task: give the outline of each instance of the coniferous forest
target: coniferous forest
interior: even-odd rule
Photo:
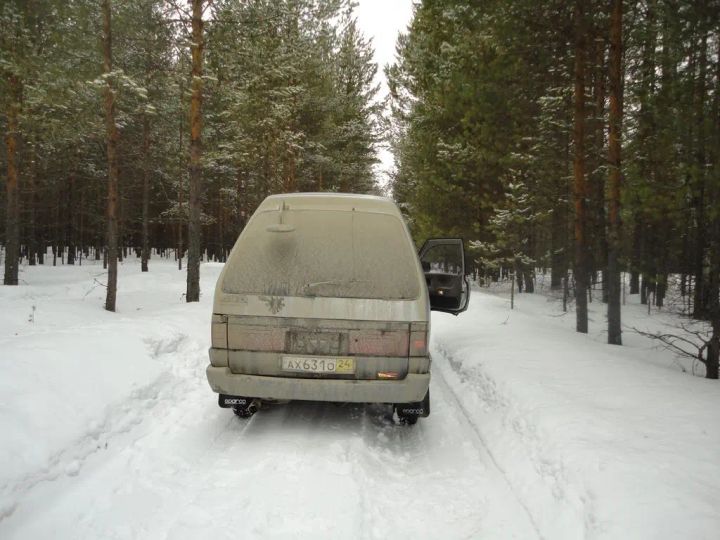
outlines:
[[[373,173],[379,143],[390,142],[396,164],[387,192],[400,204],[415,237],[460,236],[466,239],[475,276],[483,282],[511,276],[519,292],[533,292],[538,272],[549,274],[551,286],[575,304],[577,331],[588,332],[587,301],[608,302],[608,343],[622,344],[621,297],[638,294],[642,303],[661,308],[670,303],[688,317],[709,324],[698,357],[710,378],[718,378],[720,327],[720,4],[718,0],[505,1],[425,0],[416,3],[412,24],[398,39],[396,62],[384,67],[391,95],[386,101],[378,90],[371,41],[359,31],[350,0],[5,0],[0,8],[0,111],[2,190],[0,209],[5,285],[17,284],[20,264],[80,264],[84,258],[103,259],[108,268],[106,309],[114,310],[118,260],[136,252],[151,272],[152,256],[187,257],[187,301],[197,301],[200,260],[224,260],[248,217],[267,194],[296,191],[383,192]]]
[[[708,378],[717,378],[720,331],[719,285],[720,281],[720,3],[715,0],[575,1],[422,1],[407,33],[398,41],[398,62],[387,70],[392,97],[393,143],[397,167],[392,190],[418,237],[458,235],[470,240],[478,275],[493,278],[510,271],[521,291],[533,292],[536,272],[548,272],[553,289],[567,288],[574,297],[578,332],[588,332],[588,299],[608,302],[608,343],[621,344],[621,275],[628,277],[626,294],[639,294],[642,302],[662,308],[673,290],[673,307],[691,317],[711,322],[697,358],[706,363]],[[673,336],[659,336],[674,343]]]
[[[381,134],[371,45],[358,29],[348,0],[217,1],[114,0],[14,0],[3,2],[0,13],[0,128],[5,140],[0,156],[3,171],[2,242],[5,248],[5,285],[18,283],[18,260],[31,264],[80,264],[83,258],[106,259],[110,285],[116,280],[117,262],[134,250],[141,255],[144,270],[153,250],[182,259],[187,255],[188,301],[197,300],[199,258],[223,261],[255,206],[268,194],[295,191],[374,192],[375,146]],[[108,309],[114,309],[114,287],[108,287]],[[47,248],[52,248],[52,261],[44,260]]]

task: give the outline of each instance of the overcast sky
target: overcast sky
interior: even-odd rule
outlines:
[[[372,38],[375,51],[375,60],[378,64],[378,82],[382,83],[381,92],[383,97],[388,92],[383,69],[385,65],[394,61],[396,39],[399,32],[404,32],[412,17],[412,8],[413,0],[358,0],[358,6],[356,12],[359,26],[367,36]],[[379,180],[384,183],[386,179],[384,172],[390,169],[393,164],[392,155],[386,150],[381,150],[379,156],[382,162],[379,168]]]

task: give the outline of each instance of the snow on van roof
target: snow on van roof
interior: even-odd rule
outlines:
[[[272,195],[267,197],[258,207],[258,211],[281,210],[284,202],[288,210],[295,209],[310,210],[314,209],[323,210],[352,210],[382,213],[400,216],[399,210],[392,199],[380,196],[342,193],[310,193],[293,193]]]

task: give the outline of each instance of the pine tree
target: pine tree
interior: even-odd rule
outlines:
[[[4,139],[6,150],[7,172],[5,193],[6,197],[5,256],[4,285],[17,285],[20,244],[20,178],[18,159],[18,147],[22,138],[20,123],[24,98],[24,77],[32,68],[30,59],[32,44],[31,36],[32,14],[30,8],[25,3],[12,1],[4,4],[0,13],[0,23],[4,29],[0,38],[0,76],[2,80],[2,94],[1,105],[7,119]]]
[[[199,302],[200,292],[199,280],[200,276],[201,238],[201,196],[203,188],[202,178],[203,174],[201,161],[202,157],[201,140],[202,126],[203,54],[205,41],[203,16],[204,8],[204,0],[191,0],[192,8],[191,57],[192,55],[190,126],[189,206],[187,279],[186,302]]]
[[[622,66],[622,28],[623,6],[622,0],[613,0],[610,25],[610,78],[609,156],[608,160],[610,168],[608,198],[609,202],[608,280],[608,344],[622,345],[621,330],[621,319],[620,276],[619,263],[620,239],[621,143],[622,109],[622,81],[623,77]]]
[[[489,222],[489,228],[493,239],[489,242],[470,241],[471,251],[477,256],[480,268],[484,271],[498,275],[503,268],[510,270],[515,278],[519,292],[533,292],[533,270],[537,261],[533,256],[530,240],[531,236],[530,231],[543,216],[535,210],[533,198],[522,179],[516,177],[518,171],[511,171],[512,178],[507,182],[507,190],[502,202],[494,210]]]
[[[108,277],[105,309],[114,312],[116,308],[118,244],[117,216],[118,206],[118,184],[119,178],[117,150],[118,138],[118,131],[115,122],[115,93],[112,81],[113,72],[112,55],[112,12],[111,0],[103,0],[102,8],[103,28],[103,49],[105,88],[104,94],[105,108],[108,180],[107,203],[107,245]]]
[[[585,124],[586,120],[585,105],[585,87],[586,37],[586,25],[583,0],[576,0],[574,12],[575,36],[574,101],[574,127],[573,131],[574,151],[574,173],[573,194],[575,210],[575,258],[573,275],[575,282],[576,324],[576,331],[583,333],[588,333],[587,280],[587,256],[586,205],[587,193],[585,171]]]

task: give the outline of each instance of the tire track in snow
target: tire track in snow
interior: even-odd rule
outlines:
[[[474,438],[475,445],[481,455],[489,460],[498,473],[502,478],[509,491],[523,511],[536,534],[539,539],[544,538],[528,506],[516,491],[513,485],[510,481],[505,471],[489,448],[481,431],[473,419],[471,413],[467,409],[458,395],[445,378],[441,370],[436,368],[433,372],[433,379],[442,387],[444,392],[453,402],[456,406],[457,410],[461,412],[464,422],[469,426]],[[439,356],[449,364],[450,363],[440,348],[434,347]],[[436,366],[438,362],[433,362]]]
[[[99,422],[93,422],[89,430],[81,435],[70,445],[51,456],[47,465],[40,470],[15,479],[0,487],[3,500],[17,497],[45,482],[52,482],[65,476],[75,476],[79,475],[85,462],[94,455],[106,450],[117,437],[129,433],[143,422],[143,417],[138,415],[138,410],[147,411],[156,407],[158,403],[158,390],[170,379],[164,370],[157,378],[150,383],[134,390],[126,399],[107,407],[105,415]],[[0,514],[0,522],[11,516],[20,503],[17,500],[2,504],[8,509]]]
[[[282,514],[282,504],[302,503],[302,496],[327,497],[328,504],[339,512],[334,536],[373,540],[390,536],[400,539],[445,535],[468,538],[505,536],[532,537],[532,527],[520,516],[520,526],[494,518],[493,513],[506,505],[514,516],[513,490],[507,490],[473,437],[472,424],[458,414],[453,391],[442,384],[441,376],[436,377],[439,403],[434,416],[411,427],[398,425],[388,419],[389,407],[351,404],[339,406],[325,403],[299,402],[269,407],[248,420],[237,419],[231,411],[218,410],[197,363],[201,342],[171,337],[146,343],[158,358],[167,357],[166,379],[158,384],[154,407],[141,409],[143,423],[117,442],[100,467],[94,458],[81,482],[71,478],[63,498],[84,509],[75,538],[189,538],[223,522],[225,532],[241,525],[247,538],[283,537],[289,524],[300,527],[295,536],[307,535],[314,522],[321,537],[329,539],[325,515],[311,515],[315,522],[292,521],[306,518],[294,505]],[[115,501],[137,498],[155,501],[152,517],[143,513],[130,515],[121,506],[114,508]],[[59,514],[49,514],[43,521],[57,526]],[[79,502],[90,496],[94,499],[92,506]],[[58,530],[69,532],[67,523]]]
[[[506,501],[511,509],[516,505],[514,495],[500,480],[501,475],[488,465],[491,461],[471,443],[465,441],[473,436],[467,429],[467,423],[454,414],[456,406],[447,399],[445,390],[437,389],[438,405],[432,419],[422,420],[415,426],[399,426],[389,416],[389,411],[384,415],[377,415],[378,407],[369,405],[364,408],[362,447],[354,448],[354,466],[365,492],[376,494],[363,500],[365,518],[359,537],[366,539],[386,538],[389,530],[401,530],[395,537],[413,538],[447,534],[449,527],[455,527],[456,537],[469,538],[497,537],[498,526],[504,531],[505,537],[525,538],[540,537],[529,520],[519,519],[525,526],[518,526],[516,515],[524,515],[520,508],[508,520],[508,512],[502,507]],[[398,516],[404,516],[405,520],[401,523]]]
[[[468,420],[454,415],[450,420],[432,424],[422,420],[415,426],[399,426],[390,417],[390,407],[384,412],[382,406],[349,404],[339,407],[331,404],[294,402],[280,407],[286,410],[281,419],[262,418],[263,410],[254,417],[263,431],[272,429],[268,424],[288,423],[290,429],[301,430],[303,440],[314,435],[314,429],[341,430],[346,433],[344,440],[332,444],[340,446],[337,457],[350,465],[357,492],[356,537],[367,540],[387,537],[387,530],[398,530],[398,509],[406,507],[404,503],[419,503],[421,510],[407,514],[407,521],[422,523],[438,512],[434,505],[426,506],[436,500],[454,500],[463,493],[467,506],[472,506],[479,487],[485,500],[478,508],[492,508],[494,504],[513,501],[524,509],[512,514],[524,515],[528,512],[508,485],[507,480],[481,443],[474,442],[471,446],[470,458],[458,450],[466,439],[476,437]],[[461,537],[474,538],[489,534],[489,520],[476,510],[461,507],[445,507],[445,511],[437,514],[451,523],[474,522],[473,528]],[[437,407],[436,417],[458,409],[454,394],[443,386],[438,393],[438,399],[449,407]],[[541,537],[529,515],[525,532],[520,538]],[[456,476],[458,468],[464,471],[465,477]],[[414,537],[406,531],[398,537]],[[253,431],[249,430],[241,436],[253,436]],[[473,494],[466,491],[468,484],[472,486]],[[502,488],[497,494],[494,485]]]
[[[523,500],[533,501],[531,507],[546,508],[535,516],[539,527],[551,538],[559,535],[572,537],[576,536],[593,537],[598,529],[595,497],[591,491],[581,489],[568,478],[565,464],[548,450],[538,435],[536,426],[527,419],[527,413],[514,401],[507,389],[502,388],[482,367],[482,362],[466,365],[461,355],[456,357],[440,339],[433,346],[433,351],[445,362],[439,363],[438,368],[443,371],[444,379],[466,411],[470,414],[472,422],[479,434],[486,432],[473,418],[483,417],[497,430],[501,430],[503,439],[509,436],[509,441],[505,441],[498,456],[512,467],[506,477],[515,488],[516,493],[522,492],[525,496]],[[507,455],[512,456],[508,462]]]

